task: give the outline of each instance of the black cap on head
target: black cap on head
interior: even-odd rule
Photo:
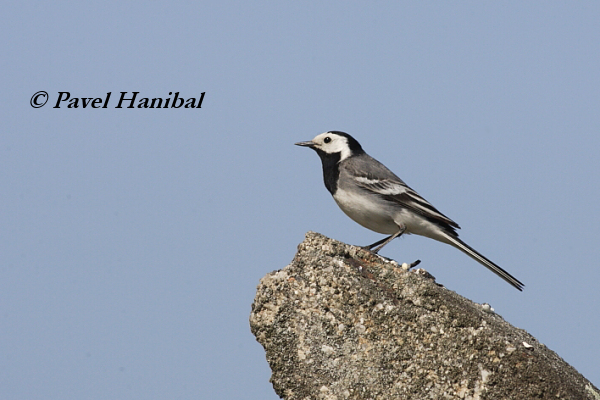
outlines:
[[[335,134],[347,138],[348,143],[349,147],[353,154],[359,154],[364,152],[359,142],[350,135],[344,132],[340,131],[329,131],[329,133]]]

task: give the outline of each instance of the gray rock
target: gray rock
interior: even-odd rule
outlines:
[[[359,248],[335,241],[310,231],[290,265],[261,279],[252,308],[250,323],[252,332],[266,350],[267,360],[272,370],[271,382],[277,394],[284,399],[525,399],[587,399],[600,400],[599,390],[558,356],[526,332],[507,323],[488,306],[476,304],[437,284],[432,276],[423,270],[409,271],[396,263]]]

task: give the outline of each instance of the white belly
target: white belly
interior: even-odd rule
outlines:
[[[378,201],[372,201],[372,199],[346,191],[338,190],[334,196],[334,199],[343,212],[353,220],[366,228],[379,233],[391,235],[399,231],[399,227],[385,210],[384,202]]]
[[[376,232],[389,235],[397,233],[401,226],[405,228],[404,234],[415,234],[439,240],[446,241],[439,227],[416,213],[400,207],[393,207],[384,200],[376,196],[368,197],[351,192],[338,189],[335,195],[333,196],[336,202],[343,212],[356,222],[366,228]]]

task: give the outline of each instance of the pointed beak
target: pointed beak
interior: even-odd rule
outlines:
[[[313,148],[316,145],[311,141],[304,141],[306,142],[301,142],[295,143],[295,145],[300,146]]]

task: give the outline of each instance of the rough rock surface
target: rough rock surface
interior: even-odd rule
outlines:
[[[316,233],[309,232],[290,265],[267,275],[260,281],[250,317],[251,330],[266,351],[267,359],[272,371],[271,381],[277,394],[284,399],[513,399],[600,399],[599,390],[558,356],[523,330],[514,327],[484,306],[474,303],[435,283],[434,278],[423,270],[409,271],[393,261],[382,258],[360,248],[335,241]]]

